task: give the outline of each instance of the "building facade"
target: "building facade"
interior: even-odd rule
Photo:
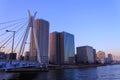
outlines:
[[[105,59],[105,63],[108,64],[110,64],[111,63],[110,58],[106,57]]]
[[[97,54],[97,58],[98,62],[104,64],[105,62],[105,52],[101,51],[98,51]]]
[[[94,57],[93,52],[93,48],[89,46],[80,46],[82,47],[77,47],[77,53],[76,57],[77,59],[77,63],[91,63],[89,64],[94,63]]]
[[[66,32],[52,32],[50,35],[50,63],[55,64],[59,64],[57,65],[64,64],[73,64],[75,61],[75,56],[74,41],[74,35],[71,34]]]
[[[108,55],[108,57],[110,60],[110,62],[113,62],[113,56],[110,52]]]
[[[16,60],[17,56],[17,53],[9,53],[9,59],[12,60]]]
[[[94,63],[98,62],[97,61],[96,49],[93,49],[93,51]]]
[[[27,61],[29,61],[30,57],[28,56],[30,56],[30,52],[28,51],[26,51],[24,56],[24,60]]]
[[[37,32],[36,30],[37,35],[36,33],[39,48],[40,54],[40,56],[39,56],[41,60],[42,63],[44,64],[48,64],[48,57],[49,43],[49,22],[45,20],[41,19],[37,19],[36,21],[35,19],[35,25]],[[30,60],[36,61],[37,59],[38,61],[37,49],[35,43],[34,35],[33,32],[33,28],[31,31],[31,36],[30,43],[31,41],[30,46]]]
[[[60,33],[58,32],[53,32],[51,33],[50,34],[50,53],[49,60],[50,58],[50,63],[55,64],[62,64],[63,60],[63,59],[60,58],[63,57],[63,55],[61,53],[61,45],[60,41],[61,43],[60,38]]]
[[[0,52],[0,60],[5,60],[5,52]]]

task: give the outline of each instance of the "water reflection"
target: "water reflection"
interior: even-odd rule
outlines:
[[[1,72],[0,75],[0,80],[120,80],[120,65],[115,65],[113,66],[108,66],[93,68],[89,68],[77,69],[73,69],[57,70],[51,70],[48,72],[40,72],[34,73],[36,72],[19,73],[9,73]]]
[[[35,80],[39,79],[40,80],[93,80],[97,79],[97,77],[96,68],[90,68],[86,69],[72,69],[58,70],[54,70],[50,71],[47,73],[39,73]]]
[[[77,80],[96,80],[98,76],[97,73],[97,68],[89,68],[85,69],[78,69],[80,70],[76,69],[75,70],[75,74],[74,79]]]
[[[0,73],[0,80],[7,80],[12,79],[17,79],[19,76],[19,74],[15,73],[17,74],[11,73],[7,73],[4,72]],[[14,75],[14,78],[13,77]]]
[[[36,77],[38,73],[31,72],[17,73],[9,73],[3,72],[1,73],[0,74],[0,80],[32,80]]]
[[[35,79],[35,80],[39,79],[40,80],[66,80],[63,78],[66,78],[65,71],[66,70],[54,70],[47,72],[45,72],[41,73],[43,72],[39,73],[39,74]]]

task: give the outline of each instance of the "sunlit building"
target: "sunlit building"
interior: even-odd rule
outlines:
[[[74,35],[71,34],[66,32],[54,32],[50,33],[50,63],[55,64],[59,64],[57,65],[64,64],[73,64],[75,61],[75,56],[74,41]]]
[[[97,54],[97,58],[98,62],[104,64],[105,62],[105,52],[101,51],[98,51]]]
[[[77,47],[77,53],[76,57],[77,59],[77,63],[91,63],[89,64],[94,63],[94,61],[93,48],[90,46],[80,46],[82,47]]]
[[[49,22],[45,20],[41,19],[37,19],[36,21],[35,19],[35,26],[37,30],[36,34],[37,33],[36,35],[38,40],[36,41],[38,41],[38,45],[40,49],[40,56],[39,56],[41,60],[42,63],[44,64],[48,64],[48,57],[49,43]],[[33,31],[33,28],[31,31],[31,35],[30,38],[31,36],[30,41],[30,60],[36,61],[38,58],[37,59],[38,54],[37,56],[37,51],[36,47],[35,42]]]

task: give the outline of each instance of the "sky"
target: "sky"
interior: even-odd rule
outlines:
[[[112,54],[120,56],[120,0],[0,0],[0,22],[4,22],[7,21],[21,18],[26,17],[28,17],[27,12],[28,8],[30,10],[33,15],[35,11],[37,11],[37,15],[36,18],[41,18],[46,20],[49,21],[50,25],[50,32],[57,31],[59,32],[64,31],[69,33],[74,34],[75,38],[75,46],[77,47],[87,45],[94,47],[97,51],[101,50],[107,53],[112,53]]]

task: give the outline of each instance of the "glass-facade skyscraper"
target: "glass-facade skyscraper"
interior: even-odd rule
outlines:
[[[74,46],[75,48],[74,43],[74,35],[71,34],[66,32],[52,32],[50,35],[50,62],[54,64],[70,64],[74,63],[75,57],[74,58],[75,54],[75,51]]]

